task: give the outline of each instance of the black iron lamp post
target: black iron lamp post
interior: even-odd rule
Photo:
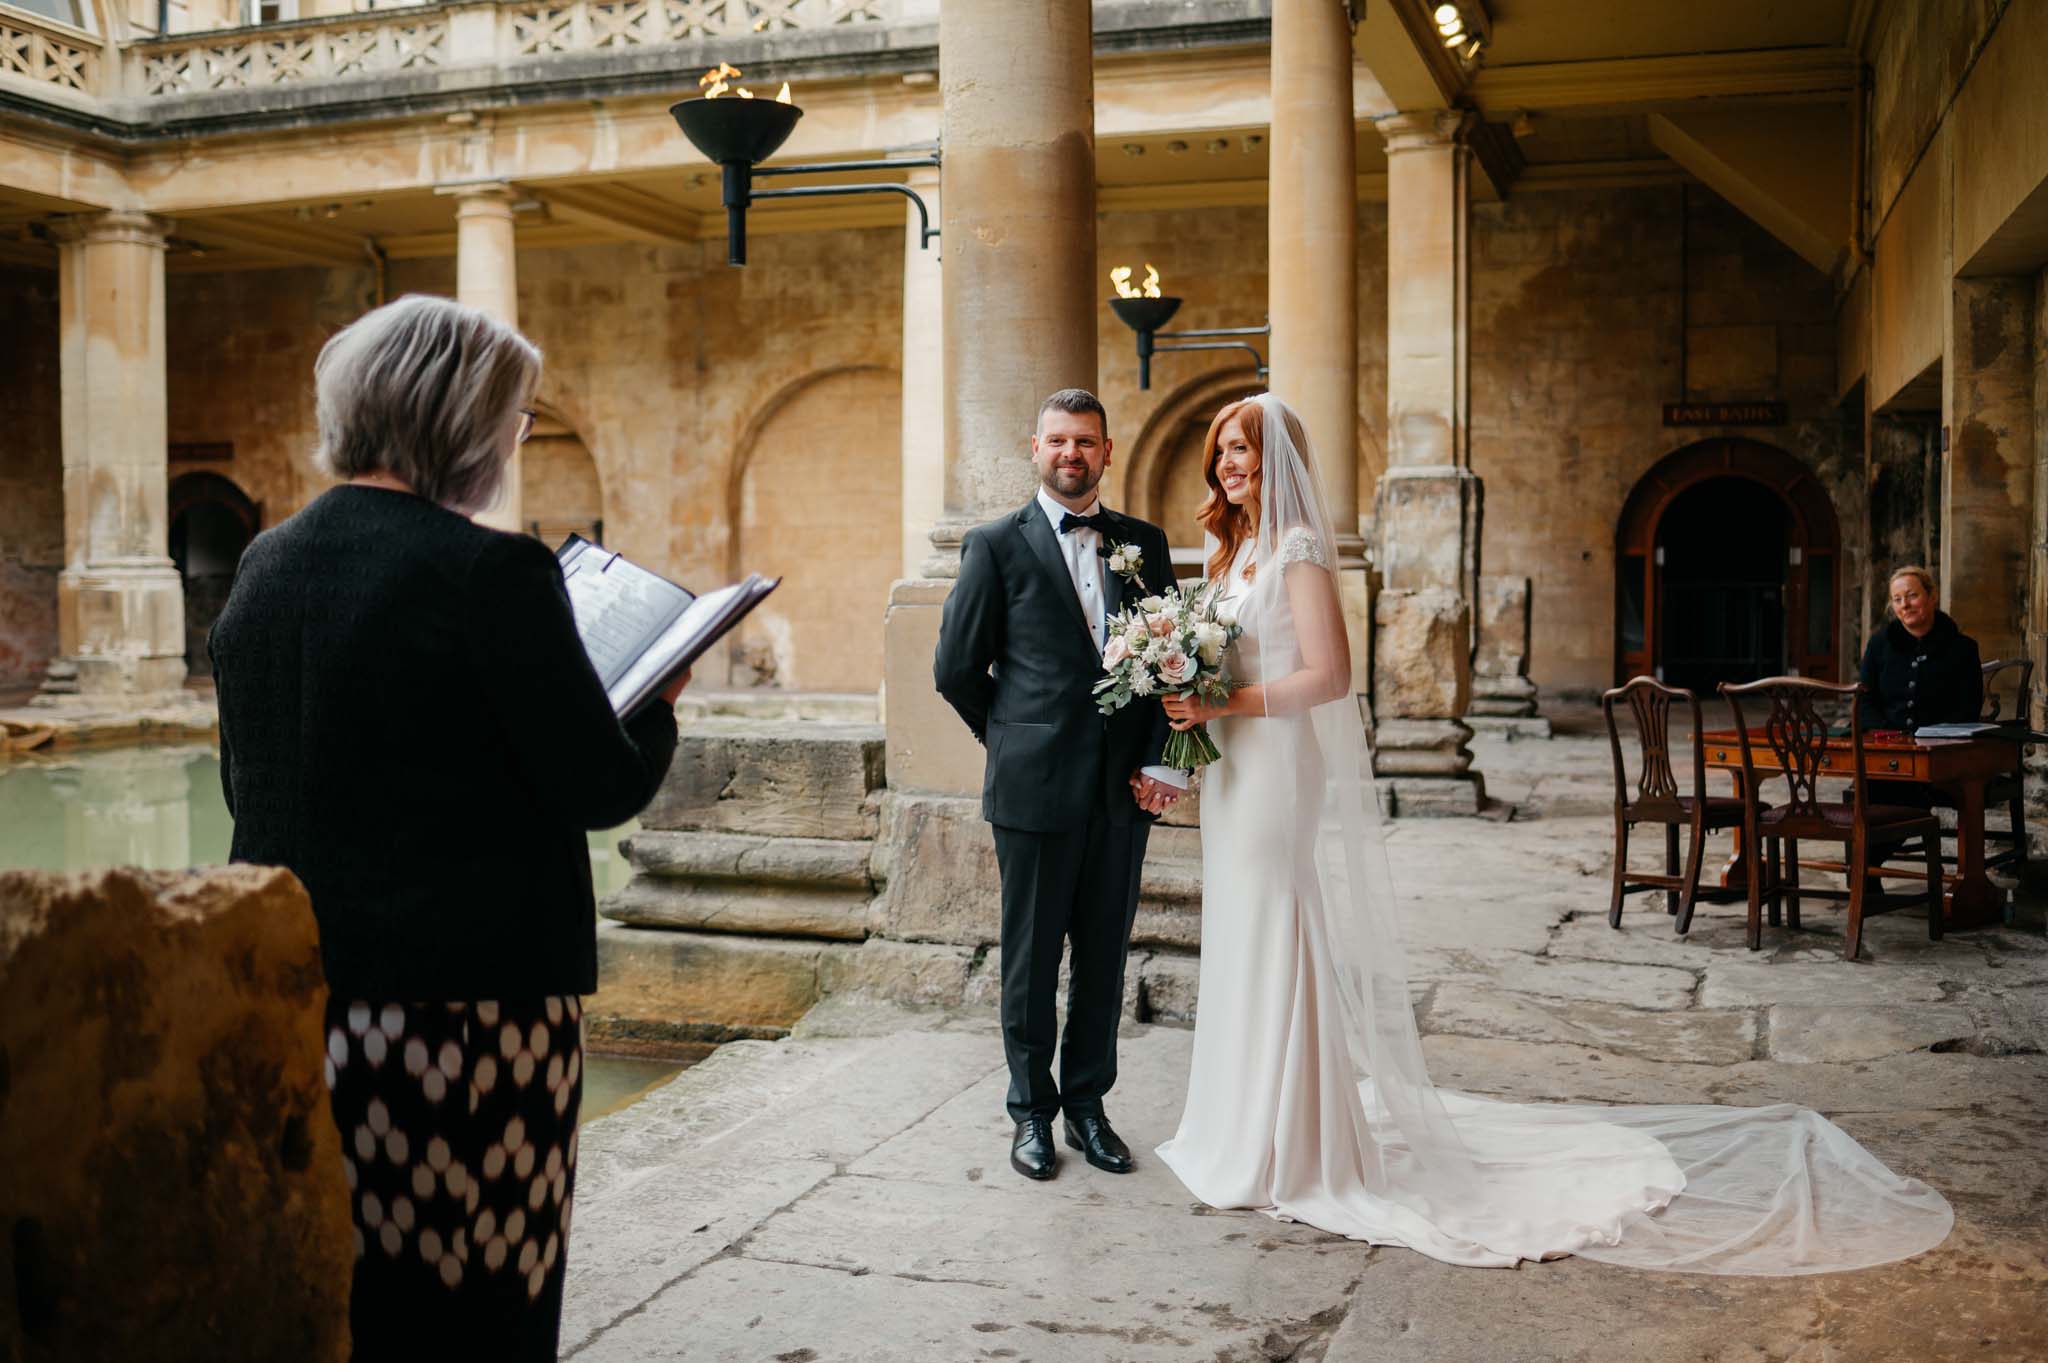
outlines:
[[[818,197],[880,192],[902,194],[916,205],[920,219],[921,247],[927,248],[939,232],[930,225],[928,208],[916,191],[903,184],[882,182],[759,190],[752,188],[752,177],[939,166],[939,154],[894,159],[816,163],[763,167],[759,165],[785,143],[804,111],[793,103],[761,98],[708,96],[680,101],[669,108],[672,116],[694,146],[722,169],[722,201],[727,214],[729,264],[742,267],[746,262],[746,211],[752,202],[765,199]]]
[[[1249,352],[1256,364],[1258,377],[1263,382],[1270,371],[1260,351],[1247,341],[1209,338],[1265,336],[1271,333],[1270,323],[1256,327],[1196,329],[1178,332],[1159,331],[1182,306],[1180,296],[1151,295],[1119,296],[1106,300],[1117,316],[1136,333],[1140,390],[1149,390],[1152,355],[1158,352],[1239,349]]]

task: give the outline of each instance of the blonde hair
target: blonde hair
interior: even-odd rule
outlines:
[[[382,471],[403,479],[423,497],[466,515],[493,503],[506,473],[508,436],[517,413],[538,386],[541,352],[518,332],[480,310],[443,298],[410,294],[369,313],[331,337],[316,360],[317,467],[341,479]]]
[[[1888,597],[1890,585],[1902,577],[1911,577],[1918,580],[1924,592],[1931,598],[1936,596],[1936,584],[1930,572],[1925,568],[1915,563],[1896,568],[1887,579]]]

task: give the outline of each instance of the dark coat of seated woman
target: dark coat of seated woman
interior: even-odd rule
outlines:
[[[1936,607],[1933,580],[1924,568],[1909,565],[1895,572],[1890,583],[1891,617],[1873,636],[1863,658],[1860,677],[1871,693],[1863,702],[1863,728],[1911,731],[1929,724],[1977,721],[1983,704],[1981,656],[1976,641],[1961,632],[1952,618]]]

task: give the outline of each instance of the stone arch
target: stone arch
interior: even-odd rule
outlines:
[[[1660,551],[1673,509],[1717,486],[1739,496],[1747,488],[1756,506],[1776,508],[1783,518],[1782,615],[1782,660],[1787,671],[1832,681],[1841,669],[1840,596],[1844,589],[1839,524],[1833,501],[1818,475],[1807,465],[1777,446],[1746,438],[1716,438],[1690,443],[1659,460],[1632,488],[1616,526],[1616,682],[1634,675],[1663,675],[1665,644],[1667,566]]]
[[[751,570],[784,577],[784,583],[737,632],[730,654],[731,684],[817,690],[865,691],[879,688],[882,662],[881,621],[901,557],[901,380],[897,370],[880,364],[853,363],[816,370],[780,387],[749,417],[736,446],[727,484],[728,576],[735,579]]]
[[[187,667],[190,674],[204,677],[212,673],[206,641],[213,623],[225,603],[240,556],[263,525],[263,509],[230,478],[212,471],[193,471],[172,479],[167,488],[168,547],[183,584]]]
[[[536,419],[533,432],[520,453],[521,516],[529,531],[553,548],[573,532],[600,543],[605,541],[606,506],[604,481],[599,466],[574,425],[555,404],[535,400]]]
[[[1177,386],[1155,407],[1133,439],[1122,486],[1125,507],[1131,514],[1163,526],[1179,560],[1191,551],[1189,562],[1199,561],[1202,538],[1192,516],[1202,500],[1201,446],[1214,413],[1228,402],[1266,390],[1249,367],[1210,370]]]

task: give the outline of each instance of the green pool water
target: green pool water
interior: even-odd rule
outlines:
[[[226,862],[233,829],[221,789],[218,755],[209,744],[65,751],[55,754],[29,754],[0,762],[0,867],[74,872],[125,864],[164,870]],[[627,1105],[685,1068],[683,1062],[641,1057],[616,1057],[590,1053],[586,1061],[583,1112],[585,1121]],[[615,847],[635,825],[589,834],[594,885],[600,897],[623,885],[630,872]]]

